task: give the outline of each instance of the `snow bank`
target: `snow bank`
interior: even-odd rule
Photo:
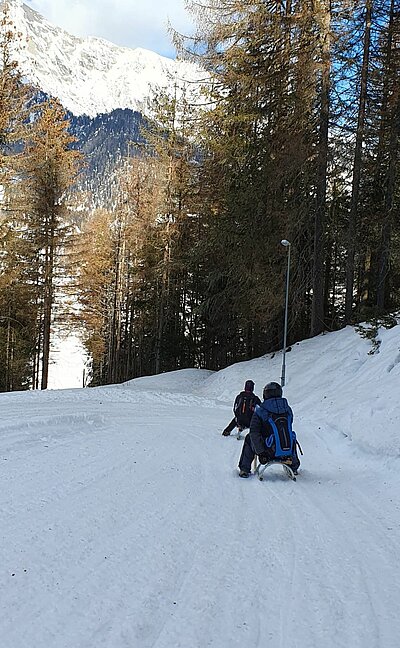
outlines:
[[[400,409],[398,403],[400,380],[400,325],[389,329],[379,328],[379,349],[374,354],[372,342],[364,338],[351,326],[340,331],[326,334],[295,344],[286,355],[286,380],[285,395],[293,407],[296,419],[296,427],[300,435],[307,432],[307,427],[335,430],[351,439],[357,446],[391,456],[400,454]],[[238,363],[210,376],[199,388],[203,395],[232,402],[234,397],[243,387],[245,380],[252,379],[255,383],[255,392],[261,397],[264,384],[272,380],[280,382],[282,354],[277,353],[246,362]]]
[[[208,370],[194,369],[184,369],[175,371],[162,373],[157,375],[147,376],[128,381],[122,384],[121,387],[136,390],[151,391],[162,391],[184,393],[189,393],[196,389],[214,373]]]
[[[322,335],[295,344],[286,355],[286,386],[284,392],[294,410],[296,429],[301,439],[311,429],[346,437],[352,441],[354,446],[389,457],[400,456],[400,409],[398,405],[398,396],[400,384],[400,325],[389,329],[379,328],[377,339],[379,346],[375,345],[350,326],[340,331]],[[230,411],[235,396],[243,387],[246,380],[251,379],[255,382],[255,393],[261,397],[264,385],[271,381],[280,382],[282,355],[279,351],[250,361],[234,364],[218,372],[196,369],[187,369],[134,379],[113,388],[144,393],[147,399],[165,400],[167,394],[182,394],[181,402],[186,404],[190,401],[197,404],[200,399],[208,399],[209,407],[213,407],[217,403]],[[82,372],[81,366],[75,367],[69,348],[68,361],[76,372]],[[56,376],[50,386],[57,386]]]

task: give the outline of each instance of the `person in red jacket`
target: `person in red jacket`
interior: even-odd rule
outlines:
[[[254,393],[254,382],[251,380],[246,380],[244,387],[244,391],[242,391],[236,396],[233,407],[234,417],[222,433],[223,436],[229,436],[236,426],[241,431],[249,427],[251,419],[257,405],[261,404],[260,399]]]

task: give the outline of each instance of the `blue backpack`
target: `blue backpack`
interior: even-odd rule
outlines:
[[[269,452],[274,458],[279,459],[290,457],[294,454],[296,442],[296,435],[292,428],[292,416],[288,413],[278,414],[270,412],[267,421],[272,431],[265,441]]]

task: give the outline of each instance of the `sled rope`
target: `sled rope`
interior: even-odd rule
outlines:
[[[303,456],[303,452],[301,447],[298,441],[297,440],[296,438],[296,445],[299,449],[301,455]]]

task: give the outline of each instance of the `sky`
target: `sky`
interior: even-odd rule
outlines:
[[[104,38],[118,45],[132,48],[139,47],[152,50],[162,55],[174,58],[175,52],[167,31],[168,20],[179,33],[188,33],[192,27],[192,22],[185,8],[185,0],[25,0],[26,4],[43,15],[47,20],[77,36],[96,36]]]

